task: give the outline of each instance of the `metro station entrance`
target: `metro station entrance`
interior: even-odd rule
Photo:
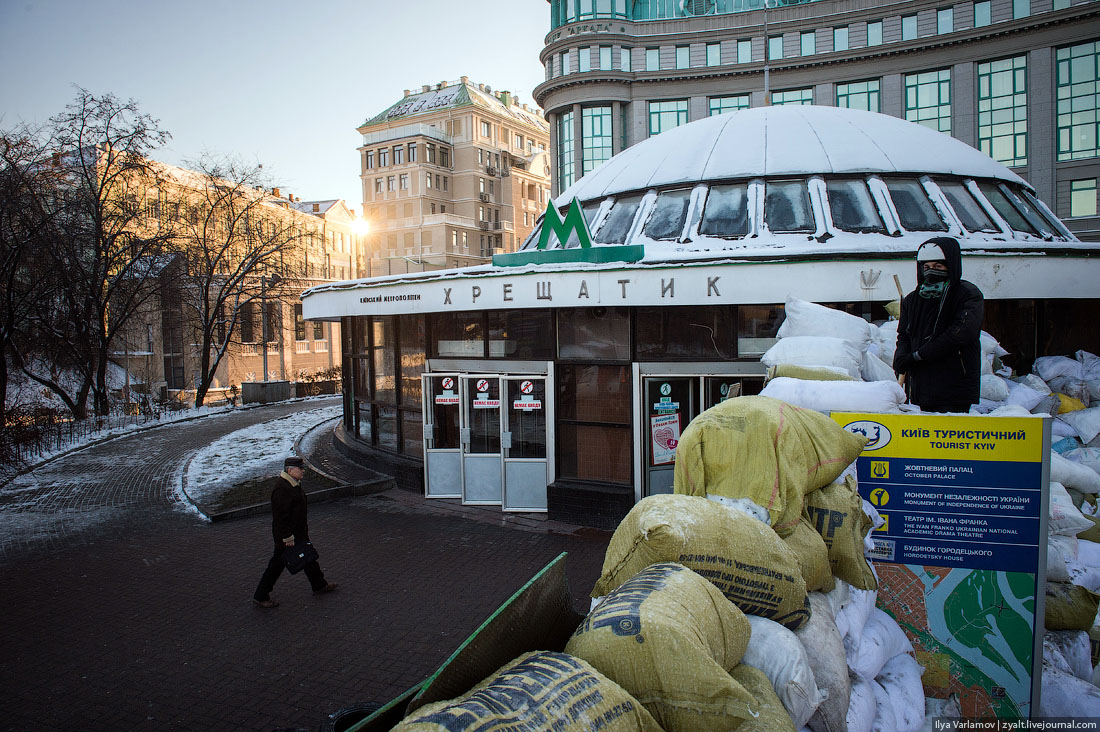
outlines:
[[[546,387],[553,374],[514,374],[428,373],[423,375],[425,399],[424,412],[425,496],[431,498],[459,498],[467,505],[500,505],[503,511],[546,512],[546,487],[554,479],[551,452],[553,425],[552,389]]]

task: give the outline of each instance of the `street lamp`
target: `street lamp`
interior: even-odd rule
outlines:
[[[263,369],[264,382],[268,382],[268,312],[266,306],[266,290],[269,285],[273,287],[279,283],[282,279],[278,273],[273,273],[268,277],[261,277],[261,339],[262,343]]]

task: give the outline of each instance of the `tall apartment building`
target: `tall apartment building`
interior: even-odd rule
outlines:
[[[617,152],[660,132],[704,117],[767,104],[819,104],[866,109],[907,119],[953,136],[986,153],[1026,179],[1081,240],[1100,240],[1097,182],[1100,177],[1100,3],[1095,0],[872,0],[857,3],[829,0],[549,0],[551,23],[541,56],[547,76],[534,92],[550,123],[554,195]]]
[[[514,251],[530,232],[548,200],[550,180],[549,128],[540,111],[521,103],[507,91],[496,92],[463,76],[459,81],[423,86],[418,93],[406,89],[401,100],[360,125],[363,214],[369,226],[360,277],[468,266],[488,262],[494,253]]]

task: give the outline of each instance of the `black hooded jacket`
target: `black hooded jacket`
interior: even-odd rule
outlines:
[[[906,373],[905,387],[911,401],[925,411],[964,411],[979,400],[981,367],[980,334],[984,309],[984,296],[975,285],[962,279],[961,253],[958,241],[949,237],[937,237],[929,241],[938,245],[944,253],[950,282],[941,298],[923,298],[916,289],[902,300],[896,351],[893,364],[895,373]],[[918,291],[922,276],[922,264],[917,262]]]

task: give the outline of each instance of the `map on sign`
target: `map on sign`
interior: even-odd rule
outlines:
[[[832,418],[847,429],[869,439],[856,465],[860,494],[875,507],[886,523],[872,533],[875,566],[879,579],[878,604],[898,622],[913,643],[918,662],[926,668],[923,678],[926,696],[942,698],[957,694],[963,718],[1022,718],[1031,715],[1041,667],[1043,585],[1045,581],[1046,456],[1049,452],[1049,426],[1041,419],[833,413]]]

